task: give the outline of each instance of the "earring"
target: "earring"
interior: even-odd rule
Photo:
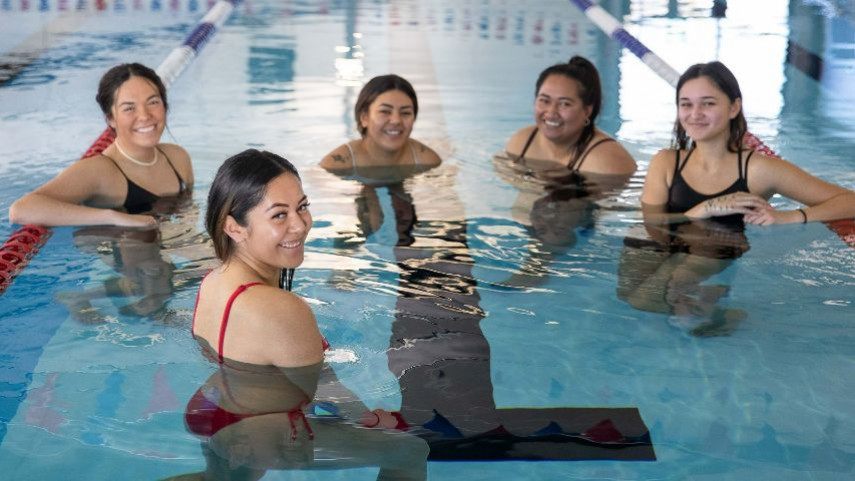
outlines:
[[[586,126],[590,125],[590,118],[586,118],[584,124]]]

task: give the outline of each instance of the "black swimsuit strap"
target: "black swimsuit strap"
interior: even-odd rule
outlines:
[[[747,188],[747,185],[748,163],[751,157],[755,152],[755,150],[750,150],[748,154],[745,159],[744,166],[740,164],[740,178],[745,181]]]
[[[179,193],[185,192],[186,188],[186,184],[169,158],[159,147],[155,147],[164,157],[170,167],[173,171],[179,183]],[[111,160],[116,166],[120,172],[128,181],[132,182],[116,160],[110,156],[107,155],[102,152],[101,155]]]
[[[576,172],[580,170],[582,165],[584,161],[592,150],[601,144],[606,142],[615,141],[613,138],[606,137],[598,141],[587,147],[587,148],[579,158],[568,167],[571,171]]]
[[[533,141],[538,131],[536,126],[530,135],[527,140],[517,160],[517,162],[523,163],[525,154],[529,148]]]
[[[116,160],[110,156],[107,155],[102,152],[101,155],[111,160],[120,172],[126,179],[126,180],[130,180],[127,175],[122,168],[121,168]]]
[[[686,156],[681,163],[680,158],[680,149],[677,149],[675,159],[676,157],[675,168],[675,174],[681,172],[687,163],[691,155],[695,148],[688,149],[688,151]]]
[[[175,174],[179,182],[179,193],[185,192],[186,188],[186,184],[169,158],[163,150],[158,147],[155,147],[164,157],[171,168]]]
[[[738,180],[745,182],[745,187],[747,190],[747,185],[748,163],[753,154],[757,151],[753,150],[750,150],[743,164],[742,153],[742,149],[737,151],[738,161]],[[680,150],[676,149],[675,172],[675,176],[679,173],[681,173],[695,148],[691,148],[688,152],[681,165],[680,162]]]

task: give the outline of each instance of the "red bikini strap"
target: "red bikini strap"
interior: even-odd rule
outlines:
[[[223,352],[224,340],[229,318],[231,307],[236,298],[247,289],[253,286],[262,284],[260,281],[251,283],[240,285],[233,293],[228,300],[224,310],[222,323],[221,324],[218,346],[218,360],[221,365],[224,361]]]

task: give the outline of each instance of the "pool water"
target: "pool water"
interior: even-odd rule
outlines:
[[[8,479],[105,478],[121,475],[150,480],[199,471],[206,466],[198,440],[184,429],[184,405],[214,371],[188,333],[196,285],[215,262],[201,222],[207,189],[222,159],[250,146],[280,153],[299,167],[315,221],[305,264],[297,271],[294,290],[308,300],[333,348],[328,359],[341,381],[369,407],[400,410],[423,425],[436,407],[463,433],[487,432],[501,424],[513,433],[539,430],[557,418],[565,432],[594,432],[593,426],[575,428],[567,414],[607,408],[625,439],[649,430],[649,452],[636,446],[585,451],[579,443],[554,444],[567,460],[526,460],[522,443],[491,462],[473,455],[451,463],[435,449],[427,467],[430,479],[717,479],[842,480],[855,473],[853,292],[855,251],[823,224],[748,227],[742,237],[713,233],[751,247],[684,297],[694,300],[715,296],[716,316],[637,309],[621,291],[658,258],[632,241],[645,238],[637,203],[648,159],[669,143],[674,113],[672,89],[566,1],[319,1],[245,1],[170,90],[169,141],[183,145],[193,156],[197,184],[189,203],[163,219],[158,241],[112,229],[53,229],[53,236],[0,299],[0,466]],[[851,152],[855,120],[849,108],[855,28],[845,2],[730,2],[724,17],[713,17],[710,2],[618,1],[599,2],[638,38],[679,71],[696,62],[718,58],[732,68],[741,82],[750,129],[776,152],[821,177],[855,189]],[[156,66],[190,31],[211,2],[46,2],[0,2],[0,142],[7,155],[0,162],[0,235],[9,236],[7,206],[83,153],[105,126],[93,98],[98,78],[110,65],[133,60]],[[531,122],[534,81],[543,67],[582,54],[599,67],[605,92],[599,127],[620,139],[640,163],[639,173],[596,197],[556,191],[497,157],[511,133]],[[420,112],[413,136],[433,147],[446,159],[437,169],[393,180],[331,175],[316,166],[321,157],[356,133],[351,109],[364,80],[393,71],[411,80],[419,93]],[[377,467],[317,471],[270,470],[263,479],[376,479]]]

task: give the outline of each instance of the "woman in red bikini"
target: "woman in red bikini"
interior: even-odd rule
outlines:
[[[303,263],[305,241],[313,222],[298,173],[290,162],[272,153],[251,149],[229,158],[219,170],[209,192],[206,225],[221,264],[204,278],[198,292],[191,331],[207,357],[220,367],[189,401],[184,418],[189,431],[203,439],[203,450],[208,461],[207,474],[212,479],[232,479],[234,474],[257,480],[268,469],[320,469],[380,466],[381,479],[425,479],[427,445],[415,436],[389,429],[400,427],[400,417],[383,410],[370,411],[335,379],[334,371],[324,364],[324,351],[329,348],[308,305],[298,296],[282,288],[284,273]],[[308,417],[303,413],[315,399],[316,391],[333,392],[338,406],[323,409],[339,416]]]
[[[137,63],[114,66],[101,79],[96,97],[108,124],[115,134],[115,141],[99,155],[81,159],[72,164],[47,183],[13,203],[9,210],[10,221],[15,224],[68,225],[112,225],[130,227],[154,227],[157,223],[151,214],[142,214],[151,211],[154,203],[164,197],[174,197],[189,190],[193,183],[193,173],[189,155],[179,145],[159,143],[166,125],[167,101],[165,85],[153,70]]]

